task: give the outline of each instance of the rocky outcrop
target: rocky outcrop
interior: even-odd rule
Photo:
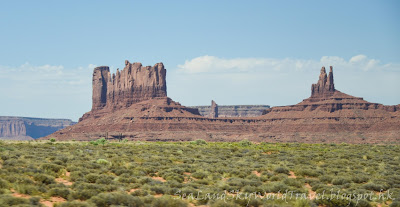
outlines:
[[[133,104],[156,97],[167,97],[166,82],[166,70],[164,67],[163,63],[158,63],[153,66],[144,66],[140,63],[131,63],[126,59],[124,69],[121,71],[117,70],[116,74],[111,74],[108,66],[104,66],[96,67],[93,72],[92,89],[93,87],[92,104],[92,110],[83,116],[80,120],[92,115],[95,116],[99,116],[104,112],[96,113],[104,109],[106,113],[131,106]]]
[[[218,105],[218,117],[254,117],[261,116],[264,110],[268,109],[271,107],[268,105]],[[211,106],[191,106],[191,108],[196,108],[198,109],[200,114],[205,117],[209,117],[210,116]]]
[[[46,136],[56,131],[76,123],[68,119],[46,119],[38,118],[18,117],[2,116],[0,119],[0,139],[23,140],[30,140]]]
[[[214,100],[212,100],[211,104],[209,117],[214,119],[218,117],[218,106]]]
[[[341,92],[335,89],[334,82],[333,73],[333,69],[331,65],[330,69],[329,76],[326,75],[325,67],[322,67],[319,78],[318,82],[316,84],[312,84],[310,97],[295,105],[276,107],[271,108],[264,111],[263,114],[267,114],[271,112],[282,113],[280,112],[297,111],[324,111],[332,113],[333,112],[347,109],[352,110],[373,110],[377,109],[386,111],[391,112],[400,111],[399,105],[395,106],[387,106],[377,103],[373,103],[366,101],[359,97],[355,97]],[[294,113],[290,114],[294,116]]]
[[[285,142],[330,143],[391,143],[400,144],[400,116],[399,105],[393,106],[385,106],[381,104],[367,102],[361,98],[350,96],[335,89],[332,67],[328,76],[323,67],[317,84],[313,84],[310,97],[295,105],[269,108],[262,116],[245,118],[221,117],[223,107],[219,106],[216,114],[217,103],[212,102],[213,110],[208,110],[212,116],[205,117],[200,115],[197,109],[185,107],[165,96],[161,97],[152,97],[155,93],[142,93],[143,97],[137,96],[131,96],[126,100],[124,95],[118,98],[122,103],[122,107],[119,103],[109,102],[108,95],[104,104],[101,91],[103,80],[96,81],[99,87],[95,90],[98,102],[88,116],[75,125],[54,133],[45,138],[55,137],[61,140],[75,139],[80,140],[91,140],[103,137],[115,137],[133,140],[162,141],[188,141],[198,139],[204,139],[208,141],[237,141],[243,139],[261,142]],[[154,86],[151,92],[158,89]],[[153,76],[149,76],[149,82]]]

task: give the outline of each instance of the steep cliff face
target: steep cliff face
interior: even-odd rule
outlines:
[[[218,105],[218,117],[254,117],[261,116],[264,110],[268,109],[271,107],[268,105]],[[191,108],[196,108],[198,109],[200,114],[205,117],[209,117],[210,115],[211,110],[211,106],[191,106]]]
[[[93,74],[93,79],[92,83],[93,89],[92,106],[92,110],[99,110],[106,107],[115,109],[127,107],[135,103],[157,97],[167,97],[166,84],[166,70],[162,63],[158,63],[151,67],[149,66],[143,67],[141,63],[130,63],[126,59],[125,64],[125,68],[121,71],[117,70],[116,74],[111,74],[108,66],[103,66],[95,68]]]
[[[19,119],[0,119],[0,137],[9,137],[26,136],[26,129],[24,121]]]
[[[18,117],[2,116],[0,119],[0,139],[28,140],[34,139],[46,136],[56,131],[76,123],[70,120],[66,119],[46,119],[38,118]]]
[[[124,69],[121,71],[117,70],[116,74],[111,74],[108,66],[104,66],[96,67],[93,72],[92,89],[93,87],[92,106],[92,110],[89,112],[83,115],[80,121],[91,116],[98,117],[102,115],[122,108],[126,108],[136,103],[153,98],[167,97],[166,76],[166,70],[164,67],[163,63],[158,63],[153,66],[144,66],[140,63],[131,63],[126,60]]]

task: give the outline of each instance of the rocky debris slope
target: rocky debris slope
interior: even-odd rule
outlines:
[[[333,69],[328,76],[322,67],[318,83],[312,85],[310,97],[295,105],[271,108],[266,110],[262,116],[245,118],[220,117],[222,107],[218,106],[218,118],[202,117],[197,109],[185,107],[165,96],[161,97],[150,97],[147,92],[143,93],[143,97],[131,96],[132,100],[126,100],[122,97],[124,107],[116,107],[119,103],[108,105],[107,98],[104,106],[98,105],[101,109],[94,107],[90,113],[77,124],[57,132],[47,137],[56,137],[61,140],[75,139],[80,140],[91,140],[103,137],[120,137],[132,140],[165,141],[186,141],[198,139],[204,139],[210,141],[232,141],[247,139],[254,141],[273,142],[340,143],[344,142],[351,143],[400,143],[400,105],[392,106],[385,106],[381,104],[371,103],[359,98],[348,95],[336,90],[333,79]],[[159,87],[154,84],[152,91],[157,91]],[[218,105],[213,103],[214,107],[213,113]],[[163,80],[158,80],[165,84],[165,76]],[[149,76],[150,81],[154,76]],[[101,96],[96,100],[102,100]]]
[[[76,123],[68,119],[48,119],[36,118],[20,117],[4,116],[0,116],[0,139],[19,140],[30,140],[46,136],[56,131]]]

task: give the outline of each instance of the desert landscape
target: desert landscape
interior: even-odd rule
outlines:
[[[270,1],[266,0],[140,1],[34,1],[0,1],[0,194],[0,207],[400,207],[400,41],[399,18],[400,2],[395,0],[380,1],[364,0],[342,1]]]

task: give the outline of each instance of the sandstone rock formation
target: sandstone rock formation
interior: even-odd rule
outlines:
[[[0,116],[0,139],[19,140],[30,140],[46,136],[56,131],[76,123],[68,119],[52,119],[32,118],[22,117]]]
[[[82,120],[92,115],[96,116],[100,116],[98,112],[104,109],[107,111],[112,111],[128,107],[133,104],[136,103],[153,98],[160,97],[167,97],[166,84],[166,70],[164,67],[163,63],[158,63],[151,67],[149,66],[143,67],[141,63],[130,63],[127,59],[125,62],[125,68],[121,71],[117,70],[116,74],[111,74],[108,66],[102,66],[94,68],[92,84],[93,91],[92,100],[92,108],[91,112],[84,115],[81,119]]]
[[[317,84],[312,84],[310,97],[295,105],[270,108],[266,110],[262,116],[245,118],[212,118],[201,116],[197,109],[185,107],[167,97],[163,90],[163,85],[156,84],[152,76],[145,76],[149,79],[141,82],[153,81],[152,87],[148,88],[138,87],[144,91],[136,95],[121,95],[116,98],[114,88],[114,101],[109,102],[109,95],[103,100],[103,73],[95,72],[97,78],[93,93],[96,97],[94,106],[91,112],[87,113],[78,124],[56,132],[46,138],[54,137],[61,139],[91,140],[106,136],[113,137],[118,137],[122,134],[124,138],[132,140],[165,141],[186,141],[198,139],[204,139],[210,141],[234,141],[244,139],[262,142],[277,142],[340,143],[344,142],[353,143],[393,143],[400,144],[400,105],[392,106],[385,106],[381,104],[367,102],[361,98],[350,96],[335,89],[332,67],[328,76],[324,68],[320,71],[320,77]],[[127,90],[116,90],[136,93],[129,86]],[[158,81],[165,84],[165,76],[162,76]],[[109,83],[105,94],[109,94]]]
[[[218,117],[254,117],[261,116],[264,110],[268,109],[271,107],[268,105],[218,105]],[[211,109],[210,105],[206,106],[189,106],[192,108],[196,108],[198,109],[200,114],[205,117],[209,117]]]
[[[211,103],[210,112],[209,117],[213,119],[217,118],[218,116],[218,106],[214,100],[212,100]]]

